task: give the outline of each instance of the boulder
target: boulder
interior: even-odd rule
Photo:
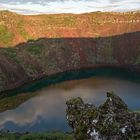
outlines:
[[[130,140],[128,139],[139,140],[140,138],[140,113],[133,112],[129,110],[127,106],[121,98],[112,92],[108,92],[107,95],[107,100],[103,104],[98,107],[93,106],[95,105],[89,104],[85,104],[81,98],[80,97],[71,99],[66,102],[67,106],[66,114],[67,120],[70,126],[73,130],[74,135],[76,140]]]

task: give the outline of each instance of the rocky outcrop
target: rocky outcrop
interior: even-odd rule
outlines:
[[[103,104],[98,107],[93,106],[95,105],[89,104],[85,104],[81,98],[77,98],[71,99],[66,102],[67,106],[66,115],[68,122],[70,126],[73,130],[75,137],[76,140],[132,140],[136,140],[140,139],[140,113],[136,113],[129,110],[127,106],[122,100],[122,99],[113,93],[108,91],[107,95],[107,99],[104,104]]]

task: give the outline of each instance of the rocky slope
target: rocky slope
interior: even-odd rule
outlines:
[[[127,105],[123,102],[121,98],[120,98],[116,95],[112,93],[107,93],[107,98],[106,102],[98,107],[98,108],[91,104],[85,104],[81,98],[76,98],[68,100],[66,104],[67,104],[67,114],[66,116],[69,124],[73,130],[74,131],[75,139],[78,140],[132,140],[139,140],[140,138],[140,113],[132,112],[128,109]]]
[[[109,67],[116,67],[128,69],[139,74],[140,70],[140,19],[140,13],[99,13],[101,12],[78,15],[69,14],[53,15],[49,15],[27,16],[19,15],[5,11],[0,12],[0,57],[0,91],[8,90],[13,89],[28,82],[62,72],[81,69],[86,68]],[[40,37],[45,37],[36,40],[32,40]],[[27,40],[32,39],[24,43],[19,43]],[[12,44],[12,47],[6,48]]]
[[[115,67],[124,68],[130,70],[134,73],[140,73],[140,32],[135,32],[137,33],[132,33],[109,37],[95,38],[60,38],[54,39],[56,38],[50,39],[45,38],[35,41],[28,41],[30,42],[20,44],[13,48],[0,48],[0,81],[1,91],[3,90],[12,89],[30,81],[62,72],[87,68],[110,67]]]

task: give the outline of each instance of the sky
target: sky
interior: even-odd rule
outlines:
[[[31,14],[41,14],[46,13],[44,14],[69,13],[73,13],[77,14],[89,12],[100,11],[117,11],[115,12],[131,11],[140,10],[140,0],[0,0],[0,10],[8,10],[19,13],[20,14],[30,15]]]

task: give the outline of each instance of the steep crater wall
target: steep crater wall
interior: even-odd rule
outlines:
[[[91,69],[102,67],[112,67],[128,69],[134,73],[140,74],[140,32],[129,33],[120,35],[107,37],[89,38],[41,38],[35,41],[33,40],[27,41],[29,42],[19,44],[11,48],[1,48],[0,51],[0,91],[6,90],[13,89],[31,81],[59,73],[75,70],[86,69],[90,68]]]

